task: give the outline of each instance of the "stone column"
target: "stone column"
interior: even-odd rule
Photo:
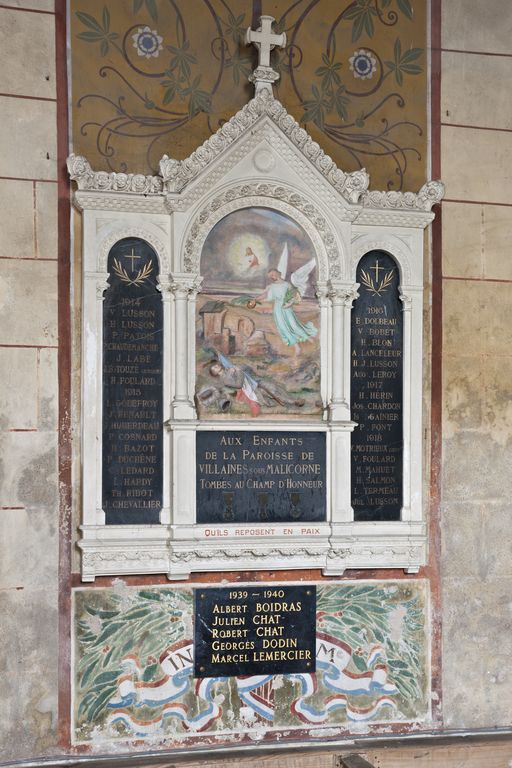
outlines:
[[[354,287],[330,282],[328,293],[332,306],[332,377],[331,396],[329,408],[331,422],[350,421],[350,335],[351,331],[350,322],[352,303],[358,294]]]
[[[200,283],[200,277],[189,273],[173,273],[170,289],[174,296],[174,328],[172,332],[174,355],[174,393],[171,410],[173,420],[185,420],[196,419],[196,413],[191,386],[192,377],[189,369],[194,366],[194,361],[191,357],[190,350],[190,338],[194,336],[195,331],[194,326],[190,321],[192,310],[195,305],[195,299]]]

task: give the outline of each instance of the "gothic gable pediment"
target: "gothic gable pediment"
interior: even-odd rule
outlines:
[[[230,156],[236,153],[236,149],[246,137],[250,138],[253,147],[267,135],[269,127],[286,139],[293,148],[296,155],[317,170],[348,203],[356,204],[369,185],[369,174],[363,169],[350,173],[346,173],[338,168],[336,164],[286,110],[283,105],[267,91],[262,91],[257,95],[186,159],[179,161],[165,155],[160,162],[160,173],[165,191],[171,193],[183,193],[188,186],[205,172],[222,156],[224,168],[230,168]]]

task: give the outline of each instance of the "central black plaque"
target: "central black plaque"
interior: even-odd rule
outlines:
[[[163,319],[162,298],[157,286],[158,260],[154,251],[146,242],[135,238],[127,238],[117,242],[108,257],[109,287],[104,293],[103,316],[103,506],[108,524],[158,523],[162,504],[163,428],[163,339]]]
[[[198,523],[318,522],[326,519],[326,438],[324,432],[206,431],[197,433],[197,451],[196,491]]]
[[[311,585],[289,586],[271,586],[195,589],[194,676],[201,678],[207,677],[253,675],[286,674],[315,671],[316,627],[316,587]]]
[[[364,256],[359,263],[356,278],[359,285],[359,297],[353,304],[351,333],[351,415],[357,425],[352,433],[351,446],[351,469],[352,503],[355,521],[376,521],[399,520],[402,503],[403,461],[403,308],[399,295],[399,274],[397,265],[391,256],[381,251],[372,251]]]

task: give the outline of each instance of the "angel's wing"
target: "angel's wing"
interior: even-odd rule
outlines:
[[[315,258],[313,258],[293,272],[290,278],[291,283],[297,288],[301,296],[304,296],[309,280],[309,278],[316,264]]]
[[[281,275],[281,276],[285,281],[287,276],[288,264],[288,245],[289,244],[285,243],[277,266],[277,270]]]

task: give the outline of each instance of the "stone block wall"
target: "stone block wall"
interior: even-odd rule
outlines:
[[[512,12],[501,0],[443,0],[441,34],[441,174],[446,186],[446,200],[442,205],[443,331],[443,416],[442,525],[444,720],[448,728],[509,727],[512,698],[512,637],[510,630],[512,607],[512,559],[511,555],[512,491],[512,409],[510,396],[512,373],[512,269],[511,246],[512,220],[512,117],[508,88],[512,72]]]
[[[0,49],[3,55],[0,70],[0,284],[0,617],[0,677],[5,688],[0,704],[0,759],[30,757],[55,748],[57,725],[58,569],[58,426],[57,177],[55,22],[52,0],[31,0],[5,3],[0,8]]]

